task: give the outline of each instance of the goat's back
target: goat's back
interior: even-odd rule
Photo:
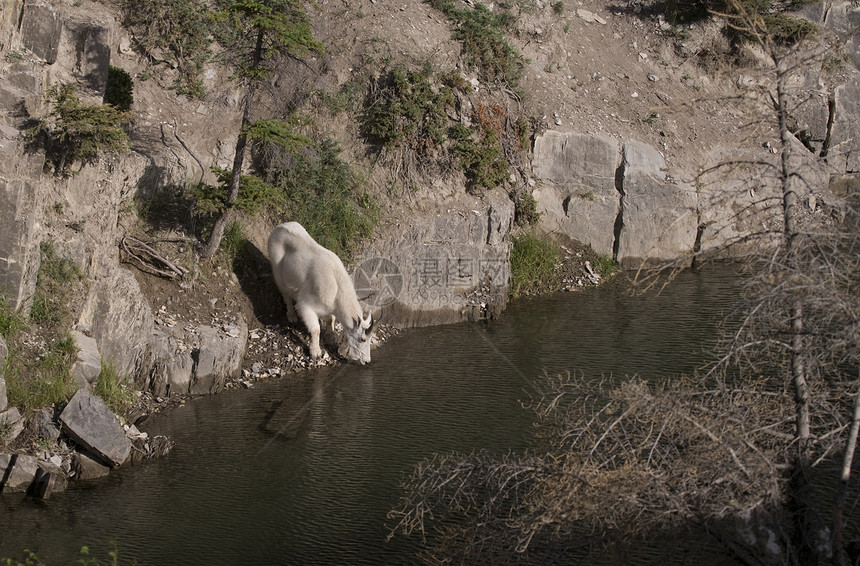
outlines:
[[[312,254],[316,251],[315,248],[321,247],[298,222],[286,222],[275,227],[270,235],[268,242],[268,249],[269,259],[273,267],[281,264],[284,256],[288,255],[292,256],[298,254]]]
[[[309,295],[327,304],[328,308],[333,308],[332,303],[341,288],[349,281],[351,290],[351,281],[341,261],[336,254],[317,243],[298,222],[288,222],[276,226],[269,238],[268,245],[269,257],[276,283],[282,292],[296,299],[302,294]]]

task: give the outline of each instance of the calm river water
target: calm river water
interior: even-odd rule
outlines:
[[[398,481],[422,459],[436,452],[486,450],[501,453],[528,448],[531,415],[520,407],[534,376],[575,370],[598,378],[601,374],[659,376],[690,372],[706,361],[715,336],[715,325],[736,297],[734,271],[714,267],[699,273],[685,273],[661,294],[629,297],[620,286],[517,301],[496,321],[411,330],[396,336],[374,353],[371,365],[324,368],[189,402],[185,407],[152,418],[142,427],[151,434],[168,434],[177,444],[167,457],[139,466],[122,468],[105,480],[73,488],[44,502],[0,496],[0,557],[20,557],[23,549],[32,549],[50,566],[73,563],[84,544],[103,555],[115,542],[122,564],[156,565],[309,564],[414,564],[415,542],[398,537],[386,544],[386,511],[398,501]]]

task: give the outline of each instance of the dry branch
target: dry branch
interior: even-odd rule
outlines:
[[[126,255],[127,261],[135,265],[142,271],[151,274],[171,279],[180,278],[184,278],[188,273],[188,271],[176,263],[168,259],[158,252],[150,245],[136,238],[129,236],[125,236],[121,241],[120,246]]]

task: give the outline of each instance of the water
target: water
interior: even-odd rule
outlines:
[[[78,486],[42,502],[7,496],[0,497],[0,557],[17,556],[27,547],[50,565],[73,563],[82,545],[105,552],[115,542],[123,564],[133,559],[141,566],[175,564],[414,564],[415,541],[398,537],[387,543],[386,512],[398,502],[398,481],[420,461],[436,452],[486,450],[497,453],[523,450],[529,446],[531,415],[520,407],[536,375],[578,371],[588,376],[637,374],[645,378],[690,373],[707,360],[717,321],[736,296],[733,272],[718,268],[700,274],[687,273],[661,294],[631,297],[618,287],[516,301],[500,319],[488,323],[452,325],[404,332],[376,351],[370,366],[343,366],[302,373],[242,390],[190,401],[186,406],[148,420],[143,428],[151,434],[168,434],[177,446],[167,457],[142,465],[121,468],[105,480]]]

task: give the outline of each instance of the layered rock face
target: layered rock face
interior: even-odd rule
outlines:
[[[381,319],[396,326],[411,327],[481,319],[491,317],[506,307],[510,282],[509,261],[511,244],[509,236],[513,223],[513,204],[502,191],[493,191],[474,203],[452,202],[442,211],[415,212],[408,223],[397,227],[396,236],[379,241],[363,254],[363,259],[352,274],[359,298],[379,311]]]
[[[121,157],[104,157],[97,165],[84,167],[66,179],[43,172],[44,154],[27,150],[26,129],[30,117],[44,114],[43,92],[53,83],[75,84],[84,102],[101,104],[113,51],[117,46],[119,25],[107,12],[98,19],[80,19],[45,0],[13,0],[4,3],[0,15],[0,46],[8,63],[0,78],[0,204],[0,215],[7,229],[0,231],[0,291],[17,309],[26,309],[36,284],[42,242],[50,242],[60,256],[72,259],[85,273],[89,289],[81,307],[75,334],[79,355],[74,370],[79,385],[90,390],[100,370],[101,360],[108,360],[121,375],[133,376],[139,387],[163,396],[170,393],[208,394],[221,390],[227,377],[238,374],[248,332],[240,316],[235,328],[197,328],[169,329],[157,327],[152,310],[132,273],[120,264],[117,244],[123,235],[118,220],[123,208],[128,206],[138,190],[152,190],[151,181],[169,183],[176,165],[152,147],[146,153],[136,151]]]
[[[192,110],[165,96],[162,107],[139,108],[137,151],[120,158],[105,159],[64,179],[43,173],[44,155],[27,151],[24,130],[29,117],[45,115],[43,94],[51,83],[76,83],[87,101],[101,102],[111,60],[121,53],[122,29],[107,9],[94,18],[79,18],[69,6],[48,0],[7,0],[0,10],[0,213],[0,290],[16,308],[26,308],[35,287],[41,242],[51,241],[61,255],[72,258],[85,272],[89,286],[77,323],[79,348],[88,355],[79,360],[79,381],[84,388],[91,386],[98,360],[110,360],[120,374],[133,376],[137,386],[160,394],[217,392],[228,377],[239,371],[247,341],[247,323],[240,318],[228,325],[179,328],[159,325],[133,274],[120,263],[117,243],[123,236],[117,217],[137,193],[151,194],[159,186],[205,174],[211,164],[230,164],[232,138],[182,140],[186,128],[236,119],[240,96],[231,89]],[[742,180],[690,171],[672,171],[658,149],[638,141],[559,130],[546,132],[535,139],[532,158],[533,193],[542,212],[541,229],[576,239],[630,267],[644,260],[668,261],[693,252],[743,253],[743,247],[727,247],[773,221],[757,204],[779,188],[766,180],[751,187]],[[388,225],[355,265],[353,276],[362,298],[394,326],[415,326],[489,317],[506,307],[513,206],[501,188],[469,203],[462,199],[400,212],[409,219],[387,219]],[[799,92],[809,93],[792,106],[793,125],[798,137],[797,159],[808,156],[811,179],[802,198],[811,213],[830,198],[828,187],[852,191],[860,168],[857,104],[860,81],[852,67],[849,82],[837,88],[831,98],[815,95],[816,76],[798,76]],[[814,16],[844,37],[849,60],[857,66],[857,8],[850,2],[841,2]],[[701,156],[704,171],[727,159],[773,163],[776,157],[767,147],[754,154],[741,154],[729,147]],[[187,117],[188,127],[175,116]],[[142,81],[140,88],[156,88]]]
[[[645,263],[663,263],[700,254],[718,255],[724,258],[741,257],[757,249],[768,232],[778,231],[782,190],[779,177],[780,157],[770,146],[756,152],[721,146],[702,158],[701,171],[685,182],[674,179],[662,154],[656,148],[632,139],[619,144],[609,137],[549,131],[535,139],[532,171],[537,179],[533,193],[542,217],[539,225],[545,232],[561,234],[589,245],[626,267],[634,268]],[[849,83],[836,89],[831,115],[819,115],[826,144],[814,145],[807,139],[794,139],[790,146],[790,169],[798,173],[789,182],[808,214],[821,213],[847,191],[860,191],[860,168],[857,164],[860,111],[855,99],[845,95],[857,87]],[[801,103],[791,110],[799,116],[814,115],[819,99],[808,98],[809,109]]]
[[[781,200],[779,150],[766,141],[756,150],[717,146],[699,159],[697,171],[672,171],[659,149],[639,141],[562,131],[547,131],[535,140],[533,157],[534,195],[543,216],[539,225],[545,232],[561,234],[591,245],[597,252],[611,257],[624,266],[636,267],[644,263],[664,262],[699,254],[740,257],[762,245],[760,235],[777,227],[779,211],[772,204]],[[844,83],[835,87],[829,97],[822,87],[823,65],[809,63],[813,57],[793,68],[786,78],[788,126],[793,135],[790,166],[797,176],[790,181],[805,207],[805,214],[821,213],[847,191],[857,191],[860,186],[860,89],[860,11],[854,2],[816,3],[804,8],[806,17],[834,33],[845,52]],[[770,82],[743,75],[737,78],[738,96],[752,95],[755,89],[774,89]],[[762,122],[775,121],[772,106],[762,109],[771,116],[761,118]]]

